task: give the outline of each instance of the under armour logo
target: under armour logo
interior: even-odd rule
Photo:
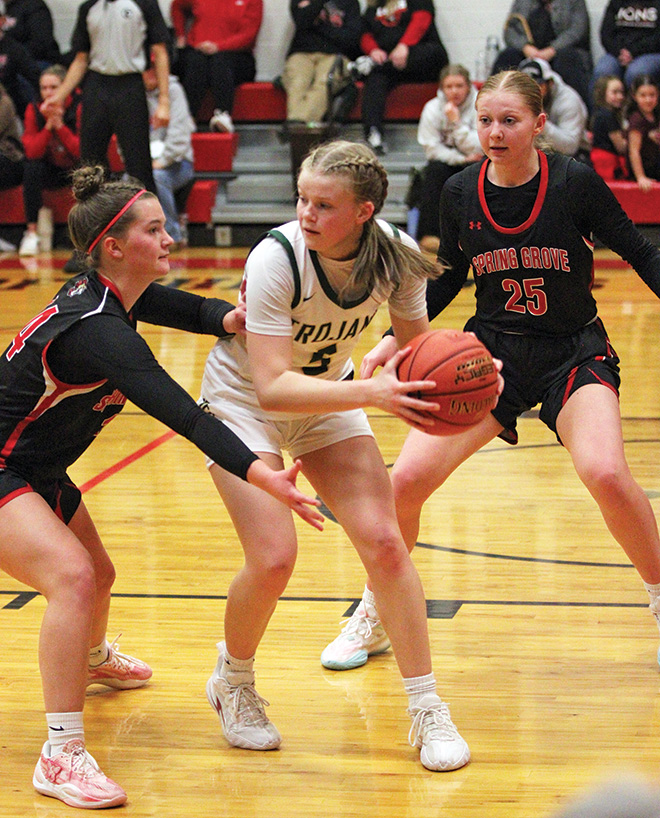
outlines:
[[[471,220],[469,223],[469,229],[472,230],[481,230],[481,221],[476,221],[476,222]]]

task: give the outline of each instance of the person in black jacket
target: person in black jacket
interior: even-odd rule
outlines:
[[[6,15],[4,0],[0,0],[0,81],[13,101],[18,115],[22,119],[27,105],[31,100],[39,98],[39,85],[40,69],[38,64],[29,52],[26,47],[6,31],[6,25],[12,21]]]
[[[53,17],[44,0],[5,0],[6,6],[6,19],[2,29],[25,48],[42,69],[60,62],[60,48],[54,36]]]
[[[448,56],[435,25],[435,10],[432,0],[369,0],[363,19],[363,33],[360,44],[363,52],[370,60],[359,60],[360,71],[365,75],[362,108],[362,122],[367,142],[377,154],[382,155],[387,151],[383,138],[383,124],[387,95],[392,88],[402,82],[436,82],[441,69],[448,63]]]
[[[600,39],[606,53],[601,56],[594,69],[592,86],[598,78],[608,75],[616,76],[622,79],[628,89],[637,77],[648,75],[659,81],[660,77],[660,0],[610,0],[603,15],[600,32]]]
[[[361,14],[358,0],[291,0],[290,11],[296,27],[293,39],[290,45],[281,81],[287,93],[287,123],[298,122],[321,122],[326,114],[329,100],[327,85],[328,75],[336,60],[337,55],[343,55],[347,61],[355,59],[360,54]]]

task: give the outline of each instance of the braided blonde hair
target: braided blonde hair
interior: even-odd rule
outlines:
[[[373,216],[364,224],[358,252],[351,275],[344,288],[346,292],[369,291],[386,298],[399,287],[404,277],[410,275],[416,278],[427,279],[436,277],[441,270],[439,265],[423,256],[417,249],[407,246],[400,240],[386,233],[377,223],[376,216],[384,205],[388,189],[387,173],[370,147],[365,144],[341,140],[322,143],[303,160],[300,170],[328,176],[339,176],[344,180],[358,202],[371,202],[374,206]]]

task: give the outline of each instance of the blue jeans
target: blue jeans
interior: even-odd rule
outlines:
[[[166,218],[165,228],[175,242],[181,241],[181,232],[175,198],[175,192],[184,187],[194,176],[193,164],[188,160],[182,160],[162,169],[154,169],[153,173],[159,199]]]
[[[597,61],[592,78],[592,89],[595,82],[600,76],[613,75],[623,80],[626,87],[630,87],[633,81],[639,76],[648,75],[656,80],[660,80],[660,53],[650,53],[641,55],[633,59],[626,68],[622,67],[615,56],[606,53]]]

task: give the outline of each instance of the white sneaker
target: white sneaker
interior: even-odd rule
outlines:
[[[14,244],[0,237],[0,252],[15,252],[17,248]]]
[[[371,127],[366,139],[367,143],[377,155],[381,156],[387,153],[387,148],[383,140],[382,133],[375,127]]]
[[[409,741],[412,747],[420,747],[420,760],[425,768],[435,771],[447,771],[457,769],[467,764],[470,759],[470,752],[468,746],[451,720],[448,705],[434,696],[425,696],[417,706],[408,710],[413,720],[409,735]]]
[[[229,133],[233,133],[235,129],[230,114],[227,112],[216,108],[209,122],[209,126],[210,130],[220,132]]]
[[[390,641],[383,627],[377,618],[370,618],[362,600],[354,613],[346,622],[340,634],[326,647],[321,656],[321,663],[324,667],[334,670],[350,670],[365,664],[369,656],[385,652],[390,646]]]
[[[218,714],[225,737],[231,745],[250,750],[270,750],[278,748],[281,743],[281,735],[265,714],[265,708],[269,703],[258,694],[253,683],[246,683],[232,685],[219,675],[216,667],[206,686],[206,693],[210,704]],[[224,642],[219,645],[221,660],[224,653]]]
[[[39,793],[56,798],[73,807],[92,809],[117,806],[126,802],[127,796],[124,790],[115,782],[104,775],[92,755],[86,751],[83,743],[78,740],[71,740],[65,744],[60,752],[52,756],[49,742],[45,743],[33,777],[33,785]]]
[[[19,249],[19,256],[34,256],[38,254],[40,250],[40,244],[38,235],[36,232],[26,231],[22,238]]]

